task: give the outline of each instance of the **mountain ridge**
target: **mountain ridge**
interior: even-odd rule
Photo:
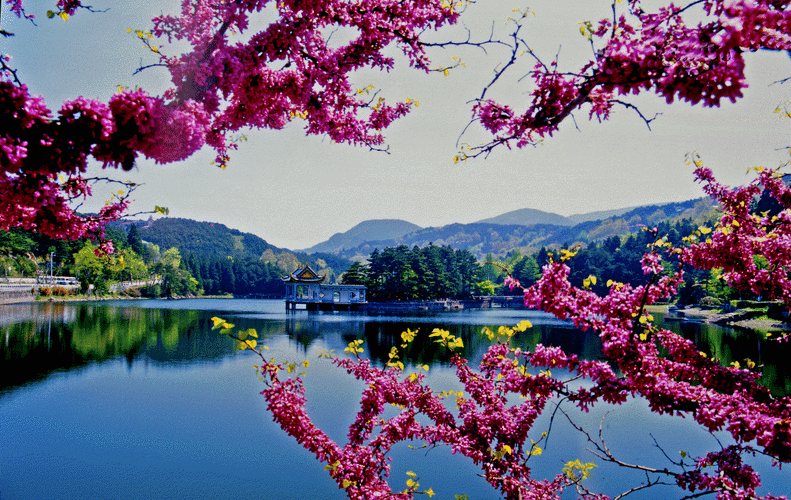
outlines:
[[[565,225],[574,225],[574,222],[567,217],[553,213],[530,208],[524,208],[501,214],[501,215],[477,221],[474,223],[487,223],[503,225],[524,225],[526,226],[538,224]]]
[[[275,263],[284,274],[293,271],[298,265],[309,263],[317,270],[326,270],[335,275],[341,274],[354,260],[365,260],[373,250],[402,245],[412,246],[447,245],[459,250],[468,250],[481,260],[488,255],[503,257],[516,249],[525,254],[547,247],[590,242],[637,232],[641,226],[652,226],[665,220],[677,220],[684,218],[701,221],[711,214],[713,203],[707,197],[693,200],[642,206],[566,217],[533,209],[518,210],[472,223],[453,223],[438,227],[422,227],[402,219],[373,219],[360,222],[344,233],[336,233],[326,241],[304,250],[293,250],[277,247],[256,235],[229,228],[224,224],[169,217],[146,221],[124,221],[124,225],[133,223],[139,226],[141,235],[145,240],[158,245],[163,249],[176,247],[185,254],[198,253],[216,258],[251,259]],[[504,224],[514,220],[521,221],[531,220],[544,221],[532,224]],[[611,215],[603,219],[586,220],[600,215]]]
[[[655,225],[665,220],[675,221],[684,218],[694,220],[705,218],[711,211],[714,205],[709,198],[699,198],[682,202],[672,202],[581,214],[566,217],[534,209],[522,209],[468,224],[454,223],[438,227],[421,228],[392,238],[366,240],[355,247],[343,247],[330,251],[336,255],[352,260],[364,260],[374,249],[402,245],[412,246],[439,245],[448,245],[456,249],[467,249],[480,259],[487,255],[504,256],[515,249],[524,252],[538,251],[539,247],[592,242],[614,236],[620,236],[638,231],[640,227]],[[505,221],[536,220],[541,222],[531,224],[504,224]],[[355,236],[358,240],[364,237],[358,232]],[[320,244],[310,248],[322,248]],[[551,221],[562,223],[555,225]]]
[[[367,241],[387,240],[397,238],[411,232],[422,229],[419,225],[400,219],[370,219],[358,223],[346,232],[334,234],[326,241],[300,251],[307,253],[324,252],[329,253],[355,247]]]

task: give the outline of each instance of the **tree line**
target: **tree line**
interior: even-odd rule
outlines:
[[[497,294],[520,294],[519,289],[512,291],[503,285],[508,272],[525,287],[533,286],[541,275],[541,268],[552,260],[559,260],[566,251],[575,255],[564,263],[570,267],[569,280],[573,286],[582,287],[587,283],[587,287],[601,296],[608,293],[608,282],[626,283],[636,286],[646,285],[649,279],[643,272],[640,259],[656,239],[652,231],[639,231],[625,236],[613,236],[576,248],[567,244],[555,249],[543,247],[535,254],[523,255],[518,251],[512,252],[504,261],[483,266],[483,276],[493,284],[493,291]],[[729,286],[722,278],[722,270],[718,268],[710,269],[697,269],[686,266],[684,281],[679,289],[677,304],[707,303],[714,306],[732,300],[751,300],[761,298],[748,290],[737,290]],[[679,246],[699,229],[700,225],[689,219],[683,219],[675,222],[663,221],[656,226],[656,233],[672,245]],[[677,267],[675,263],[662,261],[666,274],[674,273]],[[760,201],[755,206],[756,210],[764,211]],[[492,263],[494,259],[490,254],[486,260]],[[588,279],[595,276],[595,283]]]
[[[123,226],[106,227],[105,238],[113,243],[114,254],[103,254],[91,239],[59,240],[20,229],[0,231],[0,278],[35,277],[41,275],[74,276],[80,282],[81,292],[102,295],[110,292],[114,283],[129,281],[144,281],[150,284],[128,293],[150,297],[200,295],[218,295],[281,294],[283,287],[278,266],[274,263],[248,258],[223,257],[184,252],[175,246],[162,251],[158,245],[143,241],[137,225],[130,224],[127,232]]]
[[[476,258],[467,250],[455,250],[449,246],[436,246],[431,244],[424,247],[415,246],[411,249],[405,245],[384,248],[381,252],[376,248],[370,255],[366,263],[355,262],[342,276],[341,284],[361,284],[368,286],[368,300],[375,301],[430,300],[447,298],[458,299],[467,298],[480,293],[481,267]]]

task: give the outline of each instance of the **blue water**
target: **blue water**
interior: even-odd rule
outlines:
[[[341,353],[351,339],[364,338],[365,355],[380,360],[395,336],[406,327],[426,329],[442,326],[467,337],[467,358],[479,359],[487,344],[473,336],[484,325],[514,324],[527,318],[536,326],[518,341],[528,346],[538,341],[557,344],[580,355],[595,354],[599,339],[540,313],[501,309],[401,315],[371,315],[363,313],[285,313],[282,301],[201,299],[178,301],[135,301],[92,304],[0,306],[0,331],[5,337],[4,389],[0,390],[0,500],[29,499],[128,499],[203,498],[325,499],[346,498],[319,463],[270,420],[253,367],[257,358],[250,352],[235,351],[233,342],[210,331],[210,316],[220,316],[242,328],[255,327],[275,359],[311,360],[305,380],[311,418],[335,440],[345,442],[348,425],[354,420],[362,385],[317,356],[322,349]],[[690,419],[672,419],[651,414],[638,399],[619,407],[602,407],[589,414],[575,414],[576,421],[597,433],[601,421],[607,443],[622,460],[662,467],[670,466],[653,440],[673,459],[683,450],[692,455],[717,448],[715,438],[697,428]],[[418,473],[422,487],[431,487],[441,500],[465,493],[471,499],[499,499],[468,460],[440,447],[427,452],[411,450],[404,445],[393,451],[391,486],[404,489],[408,470]],[[569,460],[598,463],[586,485],[591,489],[614,495],[644,480],[644,475],[608,466],[585,450],[590,445],[557,414],[543,455],[530,458],[534,477],[551,479]],[[436,391],[461,389],[441,352],[420,351],[407,364],[430,363],[427,381]],[[788,494],[789,472],[769,468],[766,460],[756,461],[772,494]],[[658,487],[627,498],[683,497],[677,488]],[[39,364],[43,369],[25,378],[18,375],[25,364]],[[548,414],[534,427],[536,439],[550,427]],[[28,345],[22,366],[10,362],[21,345]],[[563,498],[577,498],[575,491],[568,491]],[[125,331],[143,332],[123,339]],[[103,325],[94,332],[89,331],[94,323]]]

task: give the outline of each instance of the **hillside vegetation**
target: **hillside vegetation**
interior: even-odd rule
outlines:
[[[507,224],[487,222],[464,224],[457,223],[444,226],[418,229],[398,237],[386,240],[371,238],[355,247],[345,248],[333,251],[337,256],[357,261],[365,260],[374,249],[401,245],[422,247],[431,244],[439,246],[447,245],[457,249],[469,251],[481,261],[488,255],[503,258],[515,250],[525,254],[535,253],[542,247],[552,248],[564,245],[586,244],[616,236],[623,236],[637,232],[643,227],[652,227],[662,222],[674,223],[683,220],[700,223],[710,220],[715,215],[713,203],[708,199],[701,198],[684,202],[643,206],[631,209],[626,212],[600,220],[589,221],[571,225],[542,224]],[[506,221],[515,219],[517,212],[513,218],[508,214],[488,220]],[[544,212],[532,211],[533,216]]]

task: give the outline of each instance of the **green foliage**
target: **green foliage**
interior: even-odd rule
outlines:
[[[87,291],[92,284],[95,288],[99,282],[103,283],[107,280],[104,279],[105,267],[103,262],[96,254],[97,247],[92,242],[88,241],[74,256],[74,262],[73,269],[77,278],[81,283],[83,293]]]
[[[208,295],[221,295],[230,294],[241,296],[253,294],[282,295],[283,287],[280,276],[291,272],[303,263],[310,263],[313,268],[328,276],[330,283],[335,279],[335,269],[343,269],[349,265],[348,261],[332,255],[322,254],[309,255],[278,249],[257,236],[235,230],[219,224],[175,218],[166,218],[148,222],[145,226],[131,225],[126,241],[137,240],[133,232],[138,230],[140,237],[155,245],[144,245],[143,260],[150,265],[163,260],[173,266],[173,255],[159,255],[159,248],[177,248],[182,260],[176,267],[188,270],[197,283],[194,288]],[[169,276],[175,284],[179,279],[170,272]]]
[[[30,252],[33,250],[35,243],[30,233],[17,229],[12,229],[9,231],[0,231],[0,253],[5,254],[22,254]]]
[[[431,245],[421,248],[416,246],[411,249],[404,245],[396,247],[388,247],[379,252],[378,249],[370,254],[367,265],[355,263],[344,274],[343,283],[354,284],[362,284],[368,286],[368,298],[372,301],[425,300],[451,298],[468,298],[476,291],[476,285],[481,279],[481,268],[473,255],[465,250],[455,250],[448,246],[439,247]]]
[[[584,463],[584,464],[577,459],[566,463],[563,469],[563,472],[569,479],[577,481],[591,477],[591,469],[598,467],[593,463]]]
[[[341,280],[341,284],[356,285],[362,285],[366,284],[368,278],[367,275],[367,269],[361,262],[353,262],[351,266],[342,275]]]
[[[482,281],[474,284],[475,295],[495,295],[496,285],[487,279],[487,280]]]
[[[144,245],[138,228],[136,224],[132,223],[127,234],[126,241],[128,245],[135,253],[139,255],[143,255],[144,249]]]
[[[574,257],[565,261],[570,269],[570,281],[574,286],[589,288],[602,296],[612,283],[629,283],[635,286],[645,284],[648,279],[644,274],[640,262],[642,257],[655,238],[650,232],[641,231],[624,236],[611,236],[590,244],[577,250]],[[679,303],[697,303],[701,298],[710,295],[725,299],[732,290],[721,283],[712,280],[712,275],[708,270],[702,271],[688,269],[685,275],[685,284],[679,292]],[[540,267],[546,264],[551,258],[560,259],[564,252],[570,252],[567,245],[550,255],[554,252],[543,247],[536,255],[522,258],[513,265],[512,274],[524,286],[532,285],[540,274]],[[682,244],[683,238],[694,233],[700,227],[691,219],[682,219],[673,223],[664,222],[657,225],[658,235],[667,235],[667,241],[676,245]],[[662,262],[667,273],[674,268],[669,262]]]
[[[188,219],[176,218],[162,218],[148,223],[139,229],[140,236],[145,240],[155,244],[162,248],[177,248],[183,254],[193,253],[207,257],[222,258],[230,255],[236,258],[259,258],[267,249],[277,249],[257,236],[239,231],[218,223],[200,222]]]

